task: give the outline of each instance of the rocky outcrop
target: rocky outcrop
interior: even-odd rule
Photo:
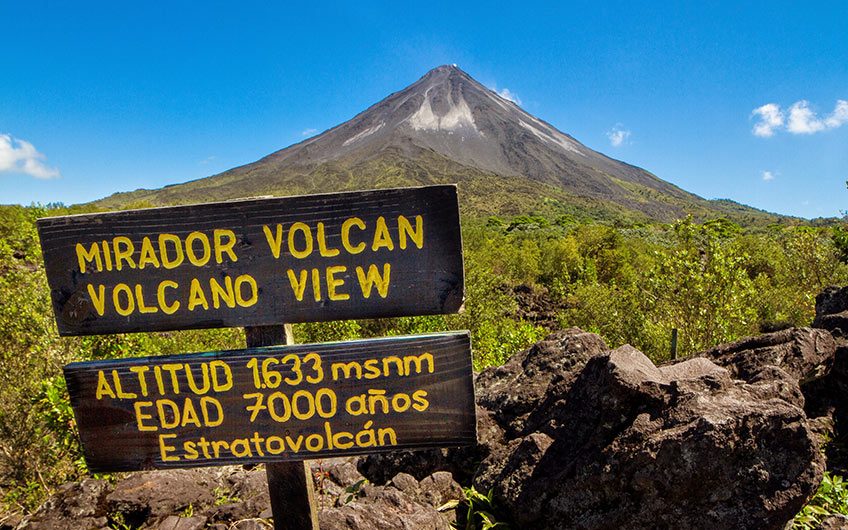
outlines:
[[[832,369],[827,376],[805,388],[809,416],[819,417],[824,430],[832,440],[827,446],[828,467],[833,472],[840,475],[848,474],[848,407],[845,400],[848,395],[848,288],[828,287],[816,297],[816,315],[813,325],[828,331],[834,336],[836,346]]]
[[[490,368],[477,375],[475,381],[478,442],[475,447],[446,450],[404,451],[369,456],[360,460],[359,470],[374,483],[384,483],[397,473],[404,472],[420,478],[439,470],[449,470],[460,483],[469,484],[476,473],[480,463],[494,451],[499,451],[509,440],[525,430],[528,422],[534,425],[543,420],[544,410],[566,407],[562,400],[564,392],[571,384],[591,357],[608,350],[607,344],[597,335],[572,328],[555,332],[526,350],[517,353],[504,365]]]
[[[828,378],[836,347],[828,331],[810,329],[789,329],[724,345],[692,358],[659,367],[629,345],[611,351],[600,337],[577,329],[563,330],[511,358],[504,366],[487,369],[476,377],[479,441],[475,448],[456,451],[405,452],[363,459],[359,469],[374,480],[405,470],[422,475],[441,468],[466,475],[469,461],[479,462],[470,479],[479,491],[493,490],[497,503],[518,528],[550,529],[659,528],[784,528],[818,487],[824,466],[815,424],[805,413],[806,399],[802,389]]]
[[[801,386],[827,376],[832,367],[836,350],[836,343],[831,333],[820,329],[802,328],[791,328],[780,331],[742,339],[738,341],[718,346],[701,354],[729,370],[734,378],[742,379],[749,382],[761,376],[769,377],[767,373],[775,368],[782,370],[792,379],[796,380]]]
[[[569,365],[579,369],[570,376],[563,375],[545,386],[545,396],[523,422],[508,421],[514,414],[492,413],[503,420],[507,443],[484,460],[474,481],[479,490],[494,489],[497,498],[521,528],[783,528],[814,492],[820,480],[824,462],[805,414],[797,379],[778,367],[760,370],[749,382],[733,379],[731,371],[701,357],[659,368],[637,350],[626,346]],[[481,395],[493,388],[510,386],[492,370],[478,380],[488,382]],[[548,365],[574,358],[573,352],[550,351]],[[529,353],[513,358],[500,373],[509,374]],[[576,338],[583,333],[571,329]]]
[[[144,530],[265,530],[271,528],[271,513],[264,468],[249,469],[230,467],[133,473],[111,484],[103,480],[88,479],[63,486],[34,514],[23,521],[17,528],[31,530],[105,530],[109,528],[130,528]],[[443,514],[435,509],[444,503],[461,497],[461,489],[448,472],[435,473],[419,481],[409,475],[398,475],[385,485],[368,484],[360,474],[351,458],[314,462],[312,466],[320,511],[319,517],[322,530],[385,530],[406,529],[449,530],[453,513]]]

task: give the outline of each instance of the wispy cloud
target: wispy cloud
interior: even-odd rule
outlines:
[[[779,130],[784,130],[792,134],[803,134],[808,135],[840,127],[848,122],[848,100],[837,100],[834,110],[829,115],[822,117],[815,112],[807,100],[799,100],[791,105],[788,109],[788,116],[777,103],[769,103],[757,108],[752,111],[752,117],[756,116],[758,120],[751,131],[755,136],[764,137],[771,137]]]
[[[50,179],[60,177],[59,169],[46,166],[43,161],[46,157],[41,153],[29,142],[15,138],[8,134],[0,134],[0,173],[22,173],[38,179]]]
[[[522,103],[522,101],[518,95],[514,92],[507,88],[498,89],[496,83],[491,85],[486,85],[489,89],[500,97],[520,106]]]
[[[611,145],[614,147],[619,147],[625,144],[631,135],[631,131],[623,128],[623,124],[616,124],[613,128],[606,133]]]
[[[511,91],[507,88],[503,88],[497,92],[499,96],[512,102],[520,106],[522,102],[518,95]]]
[[[198,162],[201,165],[207,165],[212,162],[218,158],[214,155],[210,156],[209,156],[202,160]]]
[[[310,137],[314,135],[318,132],[318,130],[314,128],[307,128],[301,132],[301,135],[305,137]]]
[[[760,137],[770,137],[774,135],[774,131],[784,124],[784,116],[778,105],[773,103],[769,103],[757,108],[752,111],[752,116],[759,116],[759,122],[754,125],[753,134]]]
[[[766,171],[762,171],[762,180],[768,182],[774,180],[776,176],[776,174],[771,171],[765,170]]]

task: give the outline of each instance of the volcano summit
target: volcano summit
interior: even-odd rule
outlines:
[[[434,68],[415,83],[391,95],[346,122],[309,139],[273,153],[257,161],[213,176],[156,190],[142,190],[117,194],[97,202],[102,207],[144,206],[198,202],[262,195],[285,195],[457,182],[466,214],[511,214],[538,211],[568,213],[583,217],[668,221],[691,213],[697,218],[724,216],[746,223],[775,219],[773,215],[728,201],[709,201],[681,189],[636,166],[616,160],[595,151],[478,83],[454,64]]]

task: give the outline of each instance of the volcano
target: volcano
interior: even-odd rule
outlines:
[[[96,203],[101,207],[149,206],[190,203],[262,195],[292,195],[347,190],[449,183],[458,183],[464,211],[471,214],[510,214],[540,212],[560,212],[584,217],[667,221],[690,214],[700,219],[723,216],[747,223],[759,220],[773,220],[776,216],[729,201],[708,201],[663,180],[641,168],[613,159],[593,150],[477,82],[454,64],[436,67],[413,84],[389,96],[344,123],[311,138],[268,155],[259,160],[210,177],[159,189],[116,194]]]

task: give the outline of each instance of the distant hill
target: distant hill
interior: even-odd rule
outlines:
[[[285,195],[457,182],[464,212],[475,215],[531,213],[568,214],[581,218],[670,221],[692,213],[698,220],[724,216],[744,224],[760,224],[779,220],[779,216],[725,200],[709,201],[683,190],[638,167],[608,157],[589,148],[488,89],[455,66],[440,66],[399,92],[393,94],[349,120],[314,137],[271,154],[255,162],[209,177],[159,189],[118,193],[93,204],[105,208],[192,203],[260,195]]]

